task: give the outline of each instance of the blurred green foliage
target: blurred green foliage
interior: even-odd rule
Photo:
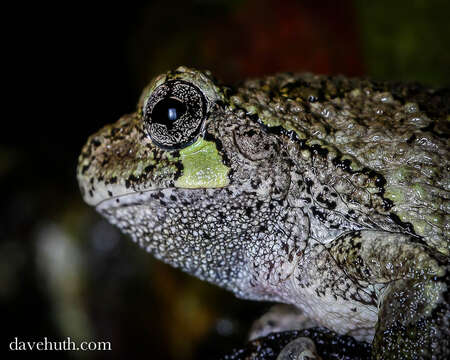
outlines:
[[[368,75],[380,79],[415,81],[434,86],[442,87],[450,85],[450,25],[449,21],[450,7],[450,2],[445,0],[379,0],[375,1],[355,0],[357,12],[357,18],[361,33],[361,42]]]

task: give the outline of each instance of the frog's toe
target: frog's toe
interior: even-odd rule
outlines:
[[[278,356],[276,360],[321,360],[321,357],[317,354],[315,345],[313,341],[309,338],[305,337],[301,337],[292,341],[285,346]]]
[[[264,337],[271,333],[277,333],[292,330],[299,330],[311,328],[318,326],[318,324],[306,316],[301,309],[298,308],[291,305],[281,304],[272,306],[270,310],[254,322],[250,331],[249,338],[250,341],[258,338]]]

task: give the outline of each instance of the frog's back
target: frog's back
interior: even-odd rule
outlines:
[[[365,190],[369,193],[370,201],[381,200],[384,206],[379,212],[383,212],[396,222],[400,223],[412,233],[419,236],[429,245],[448,255],[449,251],[450,185],[448,154],[448,143],[450,108],[450,92],[446,90],[435,91],[416,84],[400,84],[306,74],[282,74],[261,79],[247,81],[238,91],[243,107],[250,113],[257,113],[264,124],[270,127],[280,127],[295,133],[296,137],[310,146],[317,146],[326,150],[334,165],[345,172],[346,178],[357,186],[362,176],[369,178],[376,173],[375,188],[366,185]],[[356,201],[350,196],[346,194],[348,201]]]

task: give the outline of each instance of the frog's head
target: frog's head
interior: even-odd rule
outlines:
[[[85,202],[93,206],[110,221],[157,257],[200,277],[223,285],[241,276],[242,267],[237,264],[242,261],[243,239],[240,234],[245,233],[250,240],[252,232],[248,225],[263,220],[255,209],[264,208],[267,199],[280,200],[287,191],[286,170],[275,158],[279,153],[277,138],[264,131],[254,118],[239,108],[239,101],[229,88],[218,85],[209,73],[181,67],[176,70],[159,76],[144,90],[136,113],[122,117],[119,121],[102,129],[90,137],[79,158],[77,177]]]
[[[205,140],[206,128],[217,102],[223,99],[222,89],[214,83],[209,74],[181,67],[175,71],[156,77],[144,91],[139,102],[137,112],[123,117],[116,123],[106,126],[89,138],[79,158],[78,171],[78,180],[84,199],[88,204],[96,206],[103,202],[139,192],[169,188],[206,188],[226,186],[229,182],[228,174],[229,168],[225,165],[216,145]]]

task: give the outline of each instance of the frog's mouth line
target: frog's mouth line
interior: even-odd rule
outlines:
[[[135,205],[140,205],[150,198],[154,198],[160,194],[163,190],[158,189],[156,190],[149,190],[137,192],[132,192],[119,195],[104,199],[99,202],[95,207],[97,211],[101,212],[108,209],[128,206]]]
[[[106,210],[130,206],[140,206],[148,204],[152,207],[164,207],[171,203],[178,203],[181,205],[185,205],[187,200],[189,202],[196,200],[200,202],[202,199],[217,196],[218,192],[222,193],[224,189],[222,188],[199,189],[181,188],[166,188],[162,189],[154,189],[143,191],[129,193],[111,197],[100,201],[94,208],[101,213]]]

